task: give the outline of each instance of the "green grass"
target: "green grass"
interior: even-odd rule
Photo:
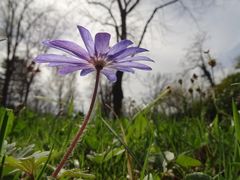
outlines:
[[[235,104],[233,104],[233,119],[221,119],[217,117],[210,123],[201,117],[184,117],[180,119],[161,118],[161,116],[151,115],[150,108],[142,111],[132,118],[119,119],[117,120],[105,119],[98,113],[94,116],[76,149],[65,167],[65,171],[61,173],[61,179],[74,179],[72,177],[86,179],[127,179],[127,175],[133,179],[195,179],[199,178],[202,179],[235,180],[239,179],[240,171],[240,119]],[[6,130],[8,123],[4,125],[4,116],[5,112],[2,108],[1,115],[1,124],[5,131],[1,130],[1,142],[4,150],[1,153],[1,161],[4,166],[1,166],[3,179],[18,179],[32,168],[34,179],[46,179],[50,174],[61,158],[72,137],[77,130],[82,121],[83,117],[73,114],[71,106],[69,112],[66,116],[54,116],[50,114],[38,114],[26,109],[16,116],[11,125],[11,130]],[[30,169],[26,170],[22,168],[27,158],[27,162],[26,166]],[[44,152],[33,156],[32,154],[38,151]],[[33,165],[29,167],[30,158]],[[25,180],[31,176],[24,176]],[[48,156],[50,150],[51,157]],[[171,153],[172,157],[168,158]]]

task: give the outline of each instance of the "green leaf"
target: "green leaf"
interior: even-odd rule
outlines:
[[[186,180],[213,180],[211,179],[213,178],[208,175],[200,172],[196,172],[194,173],[193,173],[186,175],[187,176],[183,179]]]
[[[218,138],[220,135],[219,121],[218,115],[216,115],[216,116],[213,122],[212,121],[213,132]]]
[[[112,158],[116,156],[118,156],[124,153],[125,149],[121,147],[117,148],[115,148],[109,151],[107,151],[100,153],[96,153],[92,155],[91,153],[91,155],[87,155],[88,158],[92,161],[96,163],[100,164],[104,162],[106,162]]]
[[[47,160],[47,155],[48,157],[49,152],[45,151],[46,152],[36,152],[30,156],[24,158],[20,158],[18,159],[14,157],[10,156],[6,157],[5,165],[9,167],[14,167],[12,168],[18,169],[29,174],[34,175],[35,175],[40,166]]]
[[[64,178],[76,178],[91,179],[95,179],[95,175],[86,173],[81,171],[80,169],[76,169],[66,170],[62,169],[59,176],[58,177],[59,179]]]
[[[183,154],[181,154],[177,157],[176,162],[176,163],[184,167],[191,167],[200,166],[201,164],[202,163],[198,160],[190,157]]]
[[[142,136],[142,134],[143,136],[145,132],[148,124],[148,120],[142,115],[140,115],[135,119],[134,126],[131,126],[134,128],[134,132],[133,130],[135,136],[138,138]]]
[[[91,155],[93,154],[89,155],[91,154],[87,155],[87,158],[91,160],[91,161],[95,163],[100,164],[103,162],[104,158],[106,152],[102,153],[98,153]]]
[[[116,148],[114,149],[107,153],[107,154],[104,159],[104,163],[105,162],[111,159],[112,157],[122,155],[123,153],[124,151],[125,153],[125,149],[123,148]]]
[[[147,175],[142,179],[145,180],[154,180],[153,176],[151,173]]]
[[[22,158],[28,156],[33,152],[35,146],[33,143],[32,145],[28,145],[28,146],[23,148],[17,155],[17,158]]]
[[[24,172],[28,172],[26,168],[25,169],[24,165],[22,165],[21,161],[11,156],[7,156],[9,157],[6,157],[5,164],[6,166],[16,168],[14,169],[18,169]]]
[[[93,150],[96,150],[99,146],[99,138],[98,140],[97,136],[94,136],[91,134],[88,135],[87,133],[86,136],[85,135],[84,140],[89,147]]]

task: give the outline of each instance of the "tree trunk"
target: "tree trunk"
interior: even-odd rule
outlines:
[[[9,87],[12,74],[13,62],[11,61],[6,61],[6,69],[4,82],[2,92],[2,100],[1,102],[2,106],[6,107],[7,105],[8,95],[8,91]]]
[[[26,91],[24,99],[24,105],[27,105],[28,98],[30,90],[30,87],[34,79],[35,74],[32,73],[30,76],[30,80],[28,81],[27,82],[26,87]]]
[[[122,114],[122,103],[123,97],[122,84],[122,80],[123,72],[119,71],[117,71],[117,81],[114,83],[113,88],[113,98],[114,112],[117,116],[121,116]]]
[[[117,76],[117,81],[114,83],[113,88],[113,92],[112,90],[113,96],[113,105],[114,113],[119,117],[123,116],[122,115],[122,102],[124,95],[123,97],[122,82],[123,72],[119,71],[118,70],[116,74]],[[122,41],[123,40],[127,38],[127,28],[126,19],[127,15],[126,11],[122,9],[120,12],[121,14],[121,33],[120,37]]]

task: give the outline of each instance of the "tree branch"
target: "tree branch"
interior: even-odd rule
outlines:
[[[19,44],[23,38],[22,39],[20,32],[21,34],[20,30],[21,31],[22,22],[24,19],[25,12],[26,12],[30,5],[33,1],[31,1],[25,0],[24,2],[24,6],[20,14],[19,21],[18,19],[17,26],[16,39],[13,49],[12,58],[13,60],[15,55]]]
[[[124,10],[122,5],[121,0],[117,0],[120,11],[122,14],[123,10]]]
[[[112,5],[115,0],[112,0],[110,7],[109,7],[104,4],[100,2],[94,1],[88,1],[89,4],[97,5],[102,7],[103,8],[107,10],[110,16],[113,21],[114,24],[108,23],[104,23],[104,25],[109,25],[114,27],[116,32],[117,38],[118,40],[120,35],[119,30],[119,28],[117,22],[117,21],[114,16],[111,9]]]
[[[143,29],[142,36],[141,34],[140,40],[138,44],[138,46],[140,46],[147,31],[149,25],[152,20],[157,12],[159,10],[163,8],[178,2],[180,0],[174,0],[170,1],[155,8],[145,24],[144,28]]]
[[[189,14],[190,18],[192,18],[193,21],[196,25],[199,30],[200,28],[200,27],[198,23],[196,18],[189,8],[181,1],[183,0],[179,0],[180,5],[182,6],[185,11]]]
[[[131,12],[140,2],[140,0],[136,0],[134,4],[128,9],[130,10],[127,10],[127,14]],[[130,2],[130,1],[129,0],[129,2]],[[127,7],[126,6],[126,8],[127,8]]]

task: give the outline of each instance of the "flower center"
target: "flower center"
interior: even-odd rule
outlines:
[[[93,64],[97,70],[102,70],[105,65],[106,65],[106,61],[102,60],[95,60],[94,59]]]

